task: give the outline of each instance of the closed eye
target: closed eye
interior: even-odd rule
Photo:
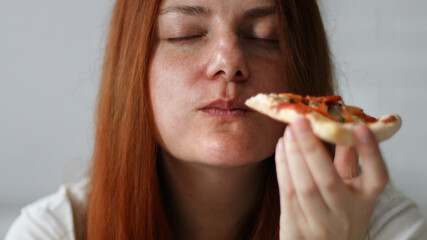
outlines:
[[[167,41],[171,43],[174,43],[187,41],[195,39],[201,37],[205,36],[200,34],[198,35],[193,35],[180,37],[168,38]]]
[[[252,37],[246,37],[246,39],[255,41],[263,43],[275,44],[279,44],[279,40],[275,39],[264,38]]]

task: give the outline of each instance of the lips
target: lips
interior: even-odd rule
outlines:
[[[199,110],[207,114],[212,117],[214,117],[226,119],[231,119],[243,116],[249,112],[252,112],[244,103],[236,100],[231,100],[227,101],[222,99],[217,99]]]

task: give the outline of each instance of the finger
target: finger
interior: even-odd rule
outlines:
[[[298,223],[305,221],[301,212],[300,207],[297,201],[295,191],[290,175],[288,168],[285,154],[283,137],[279,139],[279,140],[276,146],[275,160],[276,162],[276,172],[279,189],[280,199],[280,205],[281,213],[280,218],[281,232],[286,232],[287,236],[298,236]]]
[[[288,165],[292,181],[294,183],[295,189],[299,203],[308,223],[313,224],[318,223],[327,216],[329,210],[324,202],[317,186],[312,177],[309,169],[306,164],[306,161],[293,132],[293,126],[291,125],[287,127],[285,134],[285,148]]]
[[[290,177],[288,168],[286,160],[286,156],[284,150],[284,146],[283,137],[279,139],[279,140],[276,147],[275,162],[276,160],[276,171],[278,184],[279,188],[280,200],[282,200],[291,199],[295,197],[295,190]]]
[[[338,175],[332,163],[330,155],[322,143],[313,133],[310,124],[307,119],[298,119],[292,126],[298,134],[297,135],[297,140],[304,158],[316,184],[326,204],[331,210],[336,211],[342,208],[342,196],[347,192],[344,184]]]
[[[358,173],[358,157],[356,152],[354,148],[349,146],[341,145],[337,145],[335,149],[335,153],[334,160],[333,164],[339,176],[343,179],[348,180],[346,179],[351,179],[357,177]]]
[[[361,158],[361,163],[362,171],[361,176],[363,187],[366,192],[375,196],[379,195],[387,184],[389,179],[387,168],[384,162],[377,142],[373,134],[366,125],[360,125],[355,127],[353,132],[355,137],[356,147],[358,153]]]

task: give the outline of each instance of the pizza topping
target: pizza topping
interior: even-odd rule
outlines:
[[[343,123],[346,122],[347,118],[346,119],[345,112],[343,110],[342,104],[338,104],[329,106],[328,107],[327,111],[329,115],[338,120],[338,121]]]
[[[306,116],[312,125],[313,133],[320,138],[325,141],[336,144],[343,144],[351,146],[355,144],[353,137],[352,129],[359,123],[364,123],[371,129],[375,137],[378,142],[384,141],[394,135],[400,128],[402,123],[399,115],[394,114],[384,115],[377,119],[364,113],[362,109],[357,107],[345,105],[340,96],[329,96],[323,97],[301,96],[287,93],[275,94],[263,94],[261,93],[246,100],[245,104],[251,108],[276,120],[286,123],[290,123],[295,120],[298,116]]]
[[[346,106],[350,114],[360,119],[364,122],[366,123],[370,123],[378,121],[377,119],[368,115],[363,112],[363,109],[353,106]]]
[[[394,116],[392,115],[387,118],[382,120],[383,123],[389,123],[397,121],[397,118]]]
[[[345,105],[341,97],[336,95],[319,97],[307,96],[303,97],[299,95],[292,94],[286,93],[277,94],[270,95],[279,98],[279,103],[273,107],[278,109],[285,108],[292,108],[297,112],[302,114],[306,114],[312,112],[316,112],[323,116],[335,121],[342,123],[357,122],[364,122],[369,123],[378,121],[377,119],[365,114],[362,109],[355,107]]]

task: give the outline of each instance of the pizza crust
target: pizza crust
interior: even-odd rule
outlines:
[[[245,104],[251,108],[264,114],[276,120],[286,123],[290,123],[300,116],[306,117],[310,121],[314,134],[325,141],[336,144],[343,144],[351,146],[355,145],[353,138],[352,130],[357,125],[366,123],[342,123],[334,121],[316,112],[312,112],[305,114],[299,113],[292,109],[286,108],[280,109],[276,108],[278,94],[259,94],[245,101]],[[400,116],[395,114],[382,115],[376,122],[366,124],[376,137],[377,142],[383,141],[391,137],[400,129],[402,122]],[[395,118],[393,121],[388,121],[390,117]]]
[[[313,129],[314,134],[326,141],[337,144],[343,144],[351,146],[355,145],[352,132],[354,127],[360,124],[365,124],[363,123],[343,123],[335,122],[317,113],[313,112],[306,115],[310,122]],[[384,115],[379,118],[377,122],[371,123],[366,124],[370,129],[373,133],[378,143],[379,142],[384,141],[392,136],[400,129],[401,125],[401,120],[400,116],[396,115]],[[392,122],[383,122],[391,116],[395,117],[396,120]]]

